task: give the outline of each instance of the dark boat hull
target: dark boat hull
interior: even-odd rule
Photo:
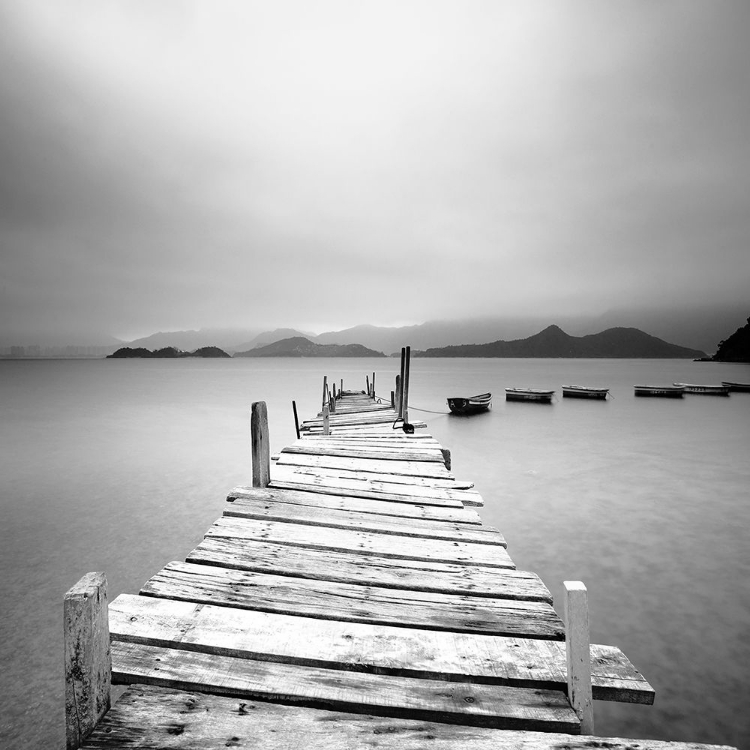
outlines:
[[[487,393],[469,397],[449,397],[447,401],[450,411],[455,414],[470,414],[477,413],[489,410],[491,403],[491,394]]]
[[[562,397],[571,398],[606,400],[609,393],[609,389],[603,388],[591,388],[580,386],[562,386]]]

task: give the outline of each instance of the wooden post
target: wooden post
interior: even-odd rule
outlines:
[[[585,735],[594,735],[594,727],[590,654],[589,617],[586,586],[580,581],[565,581],[566,596],[565,603],[568,698],[581,722],[581,733]]]
[[[297,439],[300,439],[300,434],[298,417],[296,403],[293,399],[292,403],[294,418],[295,427],[296,435]]]
[[[327,384],[327,376],[323,376],[323,384],[322,401],[322,405],[325,405],[327,398],[326,399],[328,387]]]
[[[404,423],[408,423],[408,401],[409,387],[410,365],[410,348],[408,345],[405,349],[405,361],[404,376],[402,384],[403,392],[402,415]]]
[[[404,390],[405,368],[406,350],[403,346],[401,350],[400,373],[398,382],[399,394],[399,409],[398,414],[399,418],[403,418],[404,400]]]
[[[396,380],[395,403],[395,409],[397,413],[399,419],[401,415],[401,384],[400,375],[396,375]]]
[[[340,393],[342,393],[344,389],[343,388],[343,377],[340,381]]]
[[[370,385],[369,376],[366,375],[366,391],[368,396],[371,396],[371,392]]]
[[[270,482],[270,451],[267,410],[266,403],[262,401],[252,403],[251,418],[252,480],[253,487],[265,488]]]
[[[66,744],[67,750],[73,750],[79,747],[110,707],[111,667],[110,636],[108,622],[107,582],[104,574],[93,572],[87,574],[64,595],[64,653]]]
[[[323,435],[330,435],[329,410],[328,404],[324,404],[322,412],[323,416]]]
[[[373,372],[372,375],[372,397],[374,400],[376,396],[375,381],[375,372]]]
[[[391,391],[391,406],[394,410],[395,408],[395,393],[392,389]]]

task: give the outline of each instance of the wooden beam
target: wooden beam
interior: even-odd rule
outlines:
[[[581,722],[581,734],[594,735],[594,729],[590,652],[589,617],[586,586],[580,581],[565,581],[566,649],[568,697]]]
[[[268,486],[270,479],[270,450],[267,409],[265,401],[252,403],[251,416],[252,478],[253,486],[262,488]]]
[[[111,669],[110,637],[108,619],[107,581],[104,574],[94,572],[84,575],[64,596],[64,656],[66,747],[70,750],[78,748],[110,707]]]

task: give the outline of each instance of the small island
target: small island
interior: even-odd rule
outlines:
[[[107,358],[186,358],[190,357],[207,358],[230,358],[230,355],[217,347],[211,346],[196,349],[194,352],[186,352],[173,347],[166,347],[152,351],[142,347],[135,348],[125,347],[120,348],[112,354],[107,356]]]
[[[234,357],[386,357],[383,353],[368,348],[360,344],[317,344],[302,336],[295,336],[249,350],[235,353]]]

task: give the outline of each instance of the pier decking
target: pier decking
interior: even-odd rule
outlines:
[[[122,594],[108,606],[113,682],[131,685],[80,746],[87,748],[391,748],[522,748],[585,747],[590,738],[580,737],[581,719],[569,702],[565,625],[553,607],[549,590],[535,573],[516,570],[500,531],[483,524],[476,510],[483,502],[478,490],[450,473],[448,452],[426,431],[393,429],[398,413],[366,392],[339,391],[333,412],[325,411],[300,426],[301,438],[282,450],[270,470],[270,483],[232,489],[223,513],[184,562],[172,561],[145,583],[138,595]],[[591,686],[594,698],[651,704],[655,691],[621,651],[614,646],[590,646]],[[640,749],[666,747],[665,743],[638,739]],[[607,748],[629,747],[626,741],[609,738]]]

